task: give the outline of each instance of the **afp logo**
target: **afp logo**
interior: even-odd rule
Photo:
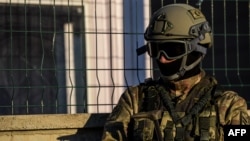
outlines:
[[[226,127],[225,125],[223,129],[224,131],[224,140],[226,141],[233,138],[236,139],[244,139],[244,140],[245,141],[245,139],[248,139],[249,139],[250,135],[250,125],[226,125]]]

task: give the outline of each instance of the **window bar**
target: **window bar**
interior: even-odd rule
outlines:
[[[199,1],[195,4],[199,7],[200,10],[201,8],[201,7],[203,0],[198,0]]]
[[[68,73],[66,73],[66,88],[67,106],[68,106],[67,111],[69,113],[75,113],[76,111],[74,104],[75,104],[75,89],[73,88],[75,80],[74,66],[73,47],[73,25],[69,20],[64,26],[65,38],[64,36],[65,42],[65,55],[66,71],[68,71]]]
[[[41,43],[42,51],[42,55],[40,69],[40,74],[42,82],[44,82],[44,79],[45,79],[43,75],[43,71],[44,59],[45,52],[44,51],[43,39],[43,35],[42,24],[43,26],[42,21],[42,15],[41,0],[39,0],[39,12],[40,16],[39,14],[40,26],[40,35]],[[44,113],[44,105],[45,107],[44,102],[44,97],[45,87],[43,84],[42,89],[42,93],[41,104],[41,113]],[[44,84],[46,83],[42,83]]]
[[[125,49],[126,45],[126,41],[125,43],[126,39],[126,33],[123,33],[123,69],[124,77],[125,87],[124,85],[125,89],[128,88],[129,84],[126,76],[126,62],[125,64],[126,58],[125,59],[126,56],[126,47]],[[123,24],[123,29],[127,29],[125,27],[125,24]],[[126,2],[123,2],[123,6],[124,4]]]
[[[66,91],[67,103],[68,109],[67,107],[67,112],[71,114],[76,113],[76,92],[74,87],[75,81],[75,74],[74,57],[74,53],[73,34],[73,24],[71,21],[70,13],[70,9],[69,0],[68,1],[67,10],[68,12],[67,19],[68,17],[67,22],[69,22],[64,25],[65,37],[65,53],[66,67],[69,67],[65,69],[68,71],[66,78]]]
[[[97,29],[98,31],[97,27],[98,29],[97,24],[97,18],[98,20],[97,13],[97,0],[95,0],[95,4],[94,2],[95,8],[95,16],[94,14],[95,18],[95,36],[96,40],[95,38],[96,48],[96,56],[98,56],[98,51],[97,53],[98,49],[98,38],[97,31],[98,33]],[[98,86],[97,101],[97,106],[96,104],[97,112],[98,114],[99,112],[99,105],[98,107],[99,103],[99,99],[98,101],[100,94],[100,82],[98,74],[98,60],[96,57],[96,77],[99,88]]]
[[[214,2],[215,1],[211,0],[211,19],[212,33],[214,33],[214,27],[213,29],[214,25]],[[215,50],[214,46],[215,46],[213,42],[212,51],[212,75],[215,76]]]
[[[85,33],[86,35],[85,31],[85,27],[84,24],[85,26],[84,20],[85,22],[84,15],[84,4],[83,0],[81,1],[81,5],[82,13],[81,18],[84,18],[81,21],[81,25],[83,25],[81,32],[82,36],[83,36],[81,40],[82,44],[82,48],[81,46],[82,52],[82,56],[83,54],[82,61],[82,67],[83,65],[82,72],[82,79],[84,83],[82,84],[84,84],[83,89],[83,98],[82,96],[83,104],[83,112],[87,112],[87,107],[88,109],[87,104],[87,82],[85,81],[87,77],[86,75],[87,73],[86,69],[87,69],[85,64],[86,60],[86,47],[84,47],[85,43]]]
[[[13,59],[12,57],[13,53],[12,55],[13,49],[13,45],[12,40],[13,42],[12,37],[13,39],[13,34],[12,25],[13,27],[12,22],[12,4],[11,0],[10,1],[9,6],[10,18],[9,16],[10,20],[9,18],[10,22],[9,21],[10,25],[10,54],[11,52],[10,57],[10,78],[12,85],[12,89],[11,93],[12,91],[11,106],[12,114],[14,114],[14,106],[15,108],[14,103],[14,94],[15,96],[14,91],[15,93],[14,88],[14,83],[13,72],[13,68],[12,70],[13,66],[13,62],[12,58]]]
[[[115,71],[113,68],[113,58],[112,60],[113,56],[113,53],[112,48],[113,48],[112,44],[113,46],[112,41],[112,1],[110,0],[109,3],[109,8],[110,6],[109,10],[110,18],[109,16],[110,28],[109,26],[110,31],[108,32],[110,32],[109,36],[111,37],[109,37],[110,43],[110,60],[109,58],[110,62],[110,66],[111,64],[110,69],[111,67],[110,73],[112,86],[113,86],[111,94],[111,108],[113,109],[114,102],[114,98],[115,86],[113,75],[113,71]]]
[[[242,80],[240,74],[240,68],[239,64],[240,66],[239,53],[239,19],[238,15],[239,17],[238,13],[239,15],[238,10],[238,0],[235,1],[236,11],[236,43],[237,53],[236,51],[237,55],[236,53],[237,59],[237,75],[240,82],[240,86],[241,86],[245,85],[242,83]]]
[[[134,7],[137,7],[133,9],[135,9],[135,30],[136,36],[135,34],[136,38],[136,46],[138,49],[139,44],[138,46],[138,39],[139,41],[138,36],[138,25],[137,27],[138,23],[138,11],[136,11],[140,8],[136,8],[138,7],[138,1],[136,0],[135,3],[136,6]],[[141,83],[140,80],[140,75],[139,75],[141,70],[139,64],[139,60],[137,56],[136,58],[136,62],[137,66],[136,64],[137,69],[136,74],[137,72],[137,78],[139,82],[140,83]]]
[[[227,59],[227,23],[226,19],[227,21],[226,15],[227,17],[226,12],[227,8],[226,7],[226,0],[224,0],[224,4],[223,2],[224,6],[224,12],[223,10],[224,14],[224,52],[225,66],[225,75],[228,85],[231,86],[231,84],[228,77],[228,67],[227,64],[228,66],[227,62],[228,64]]]
[[[60,76],[57,76],[57,72],[56,72],[58,69],[55,56],[55,47],[56,33],[57,35],[56,30],[57,29],[56,22],[56,17],[55,0],[53,0],[53,32],[52,47],[53,61],[54,65],[55,77],[56,78]],[[59,95],[58,84],[59,86],[58,81],[58,79],[56,79],[56,87],[57,85],[56,92],[55,107],[55,113],[56,113],[60,112],[58,110],[60,107],[58,100]]]
[[[25,27],[25,42],[24,40],[25,44],[25,78],[28,83],[28,84],[30,88],[30,83],[28,73],[28,59],[27,50],[28,52],[27,43],[27,37],[28,39],[27,33],[27,29],[28,31],[27,26],[27,13],[26,15],[27,11],[26,13],[27,9],[27,5],[26,0],[25,0],[24,7],[24,12],[25,10],[24,15],[25,13],[24,17],[25,15],[24,19],[25,25],[24,23]],[[26,104],[26,113],[29,114],[29,99],[28,101],[30,92],[29,90],[31,89],[27,88],[28,90],[27,89]]]

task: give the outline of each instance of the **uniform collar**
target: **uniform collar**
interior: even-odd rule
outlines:
[[[182,80],[174,81],[168,81],[167,83],[165,79],[165,81],[168,85],[169,89],[170,87],[171,93],[171,97],[173,98],[177,98],[181,100],[185,99],[189,92],[195,85],[199,83],[201,79],[205,76],[205,72],[202,68],[201,70],[202,71],[198,74],[188,78]]]

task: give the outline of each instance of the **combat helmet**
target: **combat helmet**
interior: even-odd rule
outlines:
[[[177,59],[181,60],[179,65],[176,71],[171,74],[165,74],[166,70],[162,64],[158,64],[162,74],[168,79],[171,80],[179,79],[180,77],[184,76],[185,72],[190,70],[197,66],[201,61],[205,55],[208,48],[212,46],[212,37],[211,28],[208,22],[203,14],[200,10],[189,5],[177,3],[173,4],[167,5],[161,8],[154,13],[151,18],[148,26],[144,34],[144,37],[147,42],[146,46],[148,54],[152,57],[156,58],[163,54],[169,59]],[[191,62],[188,60],[188,56],[193,52],[199,52],[201,55]]]

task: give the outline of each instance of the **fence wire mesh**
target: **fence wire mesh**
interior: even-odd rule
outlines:
[[[117,102],[123,91],[129,86],[138,84],[148,77],[156,77],[159,73],[153,62],[147,55],[137,56],[136,49],[145,44],[143,35],[147,25],[151,13],[162,6],[171,3],[187,3],[201,9],[212,26],[214,34],[214,46],[207,54],[202,66],[208,73],[216,76],[220,84],[226,88],[231,89],[236,91],[250,102],[250,97],[248,93],[250,86],[250,6],[250,1],[244,0],[167,0],[75,0],[0,0],[1,11],[0,32],[0,42],[1,46],[0,59],[0,115],[34,114],[83,113],[85,112],[92,113],[110,112]]]

